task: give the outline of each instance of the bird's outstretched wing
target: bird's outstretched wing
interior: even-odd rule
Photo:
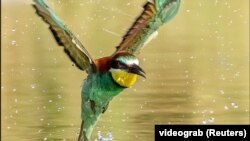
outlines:
[[[157,29],[162,25],[171,19],[175,16],[179,8],[180,4],[180,0],[148,0],[148,2],[144,5],[144,9],[142,13],[136,20],[133,24],[132,26],[123,37],[122,41],[117,48],[116,52],[114,54],[118,52],[122,52],[124,51],[129,53],[134,54],[147,43],[157,34]]]
[[[94,62],[90,55],[81,43],[75,36],[61,21],[55,14],[45,3],[43,0],[34,0],[35,4],[33,4],[34,8],[36,9],[36,13],[40,16],[41,16],[44,21],[49,24],[49,28],[53,34],[57,42],[60,46],[64,46],[64,50],[79,69],[84,70],[85,70],[90,67],[95,68]]]

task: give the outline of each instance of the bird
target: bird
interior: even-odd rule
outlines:
[[[87,78],[84,79],[81,94],[81,122],[82,120],[78,141],[90,141],[93,130],[101,115],[106,111],[111,100],[125,89],[129,88],[135,84],[139,76],[146,78],[146,74],[139,64],[139,60],[137,57],[143,47],[153,38],[157,35],[158,28],[173,18],[177,14],[181,0],[149,0],[145,2],[141,14],[137,17],[123,37],[119,45],[115,49],[114,53],[94,60],[85,47],[55,13],[43,0],[34,0],[33,6],[35,9],[37,15],[41,17],[43,21],[47,23],[58,45],[63,47],[65,52],[78,69],[87,72]]]

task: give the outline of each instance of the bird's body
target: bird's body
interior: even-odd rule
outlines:
[[[174,17],[178,10],[180,4],[180,0],[151,0],[146,3],[144,7],[144,10],[124,36],[122,41],[113,54],[109,56],[94,60],[85,48],[81,43],[74,35],[61,21],[49,7],[45,4],[43,0],[34,0],[35,4],[33,5],[38,15],[42,17],[45,22],[49,24],[49,28],[52,32],[58,44],[64,47],[64,50],[79,69],[84,70],[88,73],[88,77],[84,80],[81,95],[81,116],[82,120],[81,129],[78,141],[89,141],[93,130],[101,114],[107,110],[110,101],[123,90],[130,87],[135,84],[138,75],[144,77],[145,72],[139,67],[139,61],[135,55],[136,52],[143,47],[154,34],[159,27]]]
[[[81,94],[82,96],[82,104],[81,106],[82,110],[81,117],[84,122],[82,126],[84,126],[81,128],[85,129],[86,138],[90,138],[90,136],[95,125],[99,118],[101,113],[104,113],[109,103],[112,99],[115,96],[125,89],[125,88],[118,85],[112,80],[111,73],[107,72],[102,74],[98,73],[93,73],[88,75],[87,79],[84,80],[84,82]]]

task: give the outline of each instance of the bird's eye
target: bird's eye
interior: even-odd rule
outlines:
[[[120,62],[117,62],[117,65],[119,68],[124,66],[124,64]]]
[[[127,65],[119,61],[114,61],[111,66],[112,66],[112,68],[122,69],[126,69],[127,67]]]

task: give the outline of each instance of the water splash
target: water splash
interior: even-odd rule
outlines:
[[[97,139],[94,140],[97,141],[114,141],[113,138],[112,133],[110,132],[107,133],[107,136],[102,136],[101,131],[98,131],[97,135],[98,135]]]

